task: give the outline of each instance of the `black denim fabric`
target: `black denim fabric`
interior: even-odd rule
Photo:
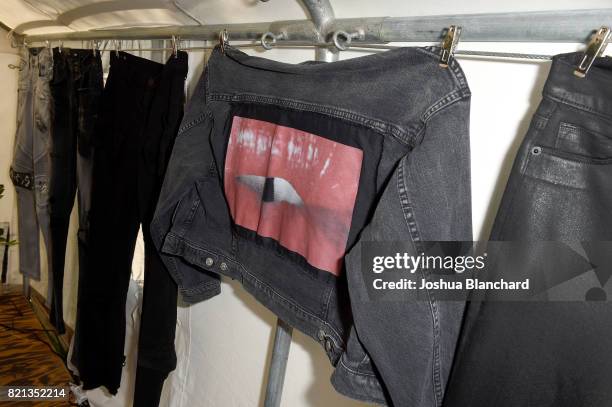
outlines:
[[[104,385],[113,395],[119,387],[124,358],[125,318],[126,298],[136,240],[141,224],[145,243],[145,276],[138,351],[138,360],[134,406],[157,406],[164,379],[176,366],[174,346],[177,299],[177,288],[162,262],[151,241],[149,227],[169,157],[183,113],[184,97],[184,84],[187,73],[187,54],[183,52],[171,57],[165,65],[127,54],[112,52],[111,67],[103,95],[99,121],[93,142],[95,151],[93,174],[92,207],[90,211],[89,264],[80,276],[76,335],[73,362],[77,368],[87,390]]]
[[[417,249],[419,240],[472,240],[468,122],[470,93],[464,75],[455,61],[448,70],[439,67],[437,48],[406,48],[334,63],[290,65],[247,55],[229,46],[223,53],[216,47],[188,107],[178,135],[151,228],[152,238],[186,302],[198,302],[220,293],[219,274],[239,280],[248,292],[288,323],[320,342],[336,369],[331,382],[340,393],[365,401],[402,406],[440,406],[464,304],[427,302],[389,307],[352,300],[361,289],[355,275],[360,240],[413,240]]]
[[[564,243],[612,240],[612,68],[612,59],[608,57],[598,59],[586,78],[580,79],[572,74],[582,54],[573,53],[556,56],[543,91],[543,98],[517,155],[491,235],[491,241],[559,241]],[[610,378],[612,367],[612,304],[608,293],[608,302],[572,301],[502,302],[471,302],[467,307],[464,326],[444,405],[450,407],[517,407],[526,406],[549,407],[599,407],[612,406],[612,388]],[[566,281],[563,288],[569,292],[586,292],[590,277],[598,293],[606,293],[592,274]],[[526,267],[539,261],[537,252],[527,250],[513,255],[523,256]]]
[[[54,114],[51,149],[51,172],[49,184],[49,202],[51,241],[50,253],[53,281],[50,320],[60,333],[65,332],[63,316],[63,283],[66,246],[71,213],[76,192],[78,187],[79,228],[78,235],[78,252],[80,269],[86,267],[88,219],[91,198],[92,138],[97,119],[101,94],[103,87],[103,74],[100,53],[87,50],[54,48],[53,53],[53,79],[50,85],[53,100]]]

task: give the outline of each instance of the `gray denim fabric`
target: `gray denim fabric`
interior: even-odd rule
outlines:
[[[286,322],[319,342],[336,368],[331,381],[338,392],[362,401],[399,406],[440,407],[463,311],[463,304],[437,301],[407,301],[393,304],[370,302],[361,295],[359,250],[361,241],[412,241],[417,251],[422,240],[472,240],[469,139],[468,130],[470,93],[465,77],[455,60],[448,70],[438,67],[439,48],[405,48],[334,63],[292,65],[250,56],[230,47],[223,53],[216,47],[188,107],[175,143],[151,229],[152,237],[185,302],[198,302],[219,294],[219,274],[239,280],[247,291]],[[357,146],[363,154],[360,179],[341,271],[338,275],[312,266],[312,261],[251,230],[247,230],[232,217],[237,204],[229,205],[228,185],[247,179],[246,188],[263,188],[260,207],[275,210],[284,206],[309,213],[324,213],[327,208],[311,206],[300,198],[317,194],[304,181],[291,173],[301,171],[306,148],[291,147],[298,158],[286,162],[291,171],[280,169],[293,184],[289,191],[274,169],[266,176],[227,172],[229,151],[236,119],[244,124],[244,116],[276,127],[276,133],[298,129],[307,133],[292,133],[299,145],[300,137],[320,137],[337,141],[338,160],[354,151],[345,146]],[[254,126],[253,133],[238,133],[238,140],[258,154],[273,146],[251,136],[266,132]],[[309,238],[296,233],[300,219],[294,217],[282,233],[297,240]],[[335,216],[326,216],[323,224],[328,235],[341,230]],[[274,167],[283,151],[272,148],[268,168]],[[351,165],[350,161],[335,169],[342,180]],[[259,223],[270,221],[260,208]],[[314,215],[307,227],[318,227]],[[308,156],[317,154],[308,147]]]
[[[52,99],[49,85],[53,74],[52,54],[48,48],[23,48],[21,52],[22,68],[19,75],[18,94],[17,128],[15,138],[13,159],[10,175],[17,192],[19,257],[21,273],[36,280],[40,280],[40,261],[39,230],[41,231],[47,250],[50,265],[50,239],[48,197],[48,184],[50,172],[50,138],[52,114]]]

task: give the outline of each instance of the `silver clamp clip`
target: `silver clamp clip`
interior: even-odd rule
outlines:
[[[91,41],[92,51],[94,58],[96,55],[96,51],[99,50],[99,42],[95,39]]]
[[[227,30],[228,29],[224,29],[220,31],[219,36],[219,45],[221,53],[223,54],[225,53],[225,49],[229,44],[229,36]]]
[[[119,52],[121,48],[121,41],[119,40],[115,40],[113,41],[115,56],[118,57],[119,57]]]
[[[450,62],[454,55],[455,50],[460,38],[462,27],[460,26],[452,25],[449,26],[446,34],[442,43],[440,56],[439,63],[440,67],[447,68]]]
[[[176,35],[172,35],[172,47],[173,57],[176,58],[177,58],[178,52],[180,48],[180,37],[174,36]]]
[[[346,50],[350,47],[352,40],[362,40],[365,38],[365,34],[363,30],[359,30],[353,33],[349,33],[345,31],[340,30],[334,32],[332,36],[332,40],[334,45],[337,49],[342,51]]]
[[[602,55],[611,36],[611,31],[609,27],[601,27],[592,38],[589,43],[583,57],[577,67],[574,71],[574,75],[580,78],[584,78],[593,64],[597,57]]]
[[[278,40],[282,40],[286,39],[287,36],[285,32],[280,32],[279,34],[275,34],[271,32],[267,32],[261,35],[260,41],[261,45],[264,49],[268,50],[272,49],[272,47]]]

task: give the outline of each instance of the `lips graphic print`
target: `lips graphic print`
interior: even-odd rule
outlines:
[[[264,237],[273,239],[283,247],[302,256],[311,266],[337,275],[341,273],[358,188],[363,156],[362,150],[301,130],[265,121],[234,116],[226,155],[224,187],[231,214],[235,223]]]

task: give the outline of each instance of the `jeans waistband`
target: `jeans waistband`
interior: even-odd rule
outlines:
[[[124,75],[129,75],[133,79],[132,84],[138,87],[155,87],[159,84],[159,79],[162,75],[167,74],[186,77],[188,66],[188,57],[186,52],[178,51],[176,57],[171,55],[166,64],[163,64],[133,55],[123,52],[116,52],[112,51],[110,57],[110,64],[113,70],[121,71]]]
[[[612,119],[612,58],[608,57],[597,58],[585,79],[576,77],[573,72],[583,55],[582,51],[554,56],[552,67],[544,89],[544,95],[561,102],[592,113]]]
[[[22,60],[22,67],[19,73],[19,89],[25,89],[31,87],[31,80],[36,77],[44,78],[45,80],[49,80],[52,76],[53,66],[53,62],[50,49],[46,47],[33,47],[31,48],[23,49],[20,53],[20,57]]]
[[[82,65],[89,64],[97,63],[101,58],[101,54],[99,50],[96,50],[95,53],[91,50],[85,49],[73,49],[65,48],[61,49],[56,47],[57,48],[53,48],[53,58],[54,62],[61,61],[78,63]]]

